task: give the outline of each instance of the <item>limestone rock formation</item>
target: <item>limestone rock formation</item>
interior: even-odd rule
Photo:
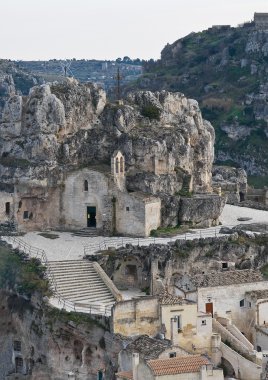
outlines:
[[[170,197],[188,196],[192,193],[211,193],[211,172],[214,155],[214,130],[210,123],[203,119],[197,102],[187,98],[181,93],[139,91],[129,94],[125,103],[111,104],[107,102],[105,91],[93,84],[79,84],[75,79],[67,79],[60,83],[53,83],[33,87],[27,96],[22,97],[11,92],[0,114],[0,131],[2,138],[0,142],[0,175],[3,182],[10,183],[31,181],[48,187],[60,185],[67,173],[78,168],[109,163],[113,152],[119,148],[124,155],[127,179],[127,190],[153,194],[162,197],[163,215],[168,216]],[[173,221],[168,218],[164,224],[177,224],[179,209],[175,209]],[[217,211],[213,212],[213,218],[208,218],[211,222],[217,220],[221,210],[220,201]],[[180,203],[177,197],[176,205]],[[205,219],[200,216],[197,220]]]

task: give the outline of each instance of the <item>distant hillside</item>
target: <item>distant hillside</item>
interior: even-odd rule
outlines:
[[[233,165],[239,165],[245,168],[250,175],[268,176],[268,31],[256,30],[253,23],[248,23],[240,27],[234,28],[228,26],[214,27],[199,33],[193,33],[165,47],[161,53],[161,58],[158,62],[146,62],[144,75],[135,82],[131,87],[141,89],[179,91],[199,101],[204,117],[212,122],[216,130],[216,158],[218,162]]]
[[[94,82],[100,84],[111,96],[115,93],[116,83],[116,78],[118,67],[120,71],[121,81],[122,85],[126,84],[130,81],[137,79],[142,73],[142,62],[140,59],[132,60],[128,57],[124,57],[123,59],[119,58],[115,61],[87,60],[83,59],[79,60],[74,59],[66,61],[67,62],[54,59],[47,61],[19,61],[18,64],[21,68],[26,70],[35,75],[42,76],[47,81],[57,80],[64,76],[64,67],[66,67],[67,75],[75,77],[78,80],[82,82]]]

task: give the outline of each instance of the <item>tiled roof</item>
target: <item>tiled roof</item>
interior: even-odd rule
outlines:
[[[185,373],[194,373],[200,371],[201,366],[205,365],[210,364],[207,358],[203,357],[199,355],[193,355],[189,356],[182,356],[173,358],[165,359],[159,359],[147,361],[147,364],[150,368],[155,376],[167,375],[171,375]]]
[[[133,380],[133,376],[131,371],[127,372],[129,371],[122,371],[124,372],[120,372],[116,373],[116,376],[122,378],[122,379]]]
[[[246,292],[246,295],[250,295],[251,297],[252,298],[257,300],[260,299],[267,299],[268,297],[268,289],[263,289],[265,290],[257,290]]]
[[[159,355],[169,347],[169,342],[165,340],[162,340],[151,338],[147,335],[142,335],[129,344],[127,345],[126,350],[129,351],[138,353],[142,355],[144,359],[148,360],[151,359],[155,359],[159,357]]]
[[[159,296],[159,299],[162,305],[173,305],[177,304],[181,305],[188,304],[194,304],[195,302],[188,300],[185,299],[181,297],[172,295],[166,292]]]
[[[196,287],[200,288],[205,287],[209,287],[229,285],[246,283],[250,283],[259,282],[264,280],[261,272],[257,270],[253,270],[249,269],[250,270],[232,270],[220,272],[221,271],[214,271],[204,274],[198,274],[190,278]]]

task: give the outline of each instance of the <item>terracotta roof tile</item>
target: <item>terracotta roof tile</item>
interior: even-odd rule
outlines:
[[[202,365],[206,365],[210,363],[207,358],[203,357],[199,355],[192,355],[190,356],[181,356],[173,358],[165,359],[159,359],[147,361],[148,366],[150,367],[152,371],[155,376],[168,375],[187,373],[199,372]]]
[[[127,372],[129,371],[124,371],[116,373],[116,376],[122,378],[122,379],[133,380],[133,376],[131,371]]]
[[[163,292],[165,293],[160,294],[159,299],[162,305],[173,305],[177,304],[181,305],[188,304],[193,304],[196,302],[188,300],[181,297],[170,294],[167,292]]]

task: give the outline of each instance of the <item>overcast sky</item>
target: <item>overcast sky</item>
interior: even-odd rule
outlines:
[[[193,31],[200,31],[214,24],[227,24],[236,25],[253,18],[254,11],[261,12],[268,12],[268,0],[262,0],[0,0],[0,58],[31,60],[59,58],[112,59],[119,57],[128,56],[132,58],[155,59],[160,58],[160,52],[167,43],[171,43]]]

